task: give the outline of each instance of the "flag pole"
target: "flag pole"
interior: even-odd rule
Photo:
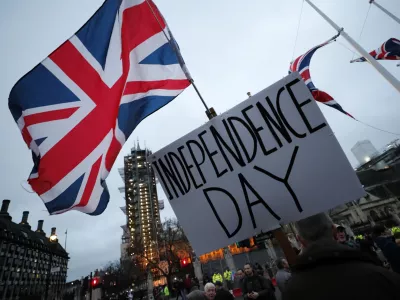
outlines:
[[[193,79],[190,74],[179,51],[174,43],[165,31],[165,30],[157,16],[152,6],[149,1],[150,0],[145,0],[147,4],[158,24],[168,42],[177,56],[179,62],[185,75],[195,90],[195,91],[200,99],[206,110],[206,114],[209,119],[210,119],[215,116],[216,116],[216,114],[213,108],[209,108],[206,103],[200,92],[195,84]],[[168,29],[167,24],[165,20],[163,20],[165,24],[165,28]],[[172,34],[170,31],[169,33],[172,38]]]
[[[195,84],[193,79],[191,78],[188,80],[192,83],[191,84],[195,90],[197,94],[204,106],[206,110],[207,111],[205,111],[208,118],[210,119],[215,116],[216,116],[216,114],[213,108],[214,107],[209,108],[203,98],[201,94],[197,88],[197,86]]]
[[[399,24],[400,24],[400,19],[386,9],[376,2],[374,1],[376,0],[370,0],[369,3],[372,4],[373,4],[386,14]]]
[[[66,229],[65,236],[65,245],[64,249],[66,252],[67,248],[67,236],[68,234]]]
[[[357,51],[384,77],[399,93],[400,91],[400,82],[389,72],[379,63],[364,49],[352,38],[341,28],[335,23],[324,13],[309,0],[304,0],[319,14],[335,29],[339,32],[341,32],[341,36],[343,36],[355,49]]]

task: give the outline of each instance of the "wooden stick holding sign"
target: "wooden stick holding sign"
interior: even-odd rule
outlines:
[[[281,228],[279,228],[272,231],[274,237],[278,242],[284,253],[289,264],[291,265],[295,264],[296,259],[297,255],[288,239],[286,235]]]

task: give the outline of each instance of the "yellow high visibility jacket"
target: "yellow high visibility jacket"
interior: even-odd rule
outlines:
[[[164,289],[164,294],[165,296],[169,296],[170,295],[169,290],[167,285]]]
[[[219,273],[215,273],[212,278],[212,280],[214,284],[218,281],[223,282],[223,278],[221,274]]]
[[[232,279],[232,272],[230,270],[226,270],[223,275],[224,279],[227,281],[231,281]]]
[[[391,230],[392,234],[394,235],[396,233],[400,233],[400,228],[398,227],[393,227]]]

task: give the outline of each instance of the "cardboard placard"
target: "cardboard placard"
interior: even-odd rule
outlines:
[[[293,73],[226,112],[214,118],[207,123],[152,155],[149,159],[179,221],[183,227],[197,255],[214,250],[263,232],[278,228],[282,224],[295,221],[362,197],[365,193],[354,171],[330,128],[308,89],[297,73]]]

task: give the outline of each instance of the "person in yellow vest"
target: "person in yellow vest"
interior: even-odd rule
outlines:
[[[214,284],[218,281],[222,282],[223,280],[223,278],[221,274],[217,272],[215,272],[212,278],[212,280]]]
[[[164,297],[164,299],[169,300],[170,298],[170,293],[168,287],[168,285],[165,285],[165,287],[163,291]]]
[[[223,277],[226,282],[228,290],[231,290],[232,288],[232,273],[227,267],[224,273],[223,272]]]

